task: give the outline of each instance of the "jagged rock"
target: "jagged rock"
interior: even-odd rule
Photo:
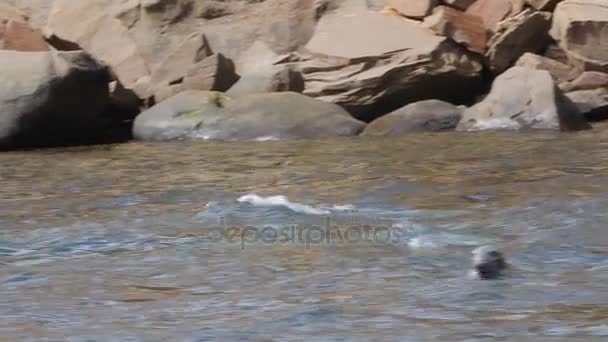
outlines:
[[[271,65],[257,71],[244,74],[235,85],[228,90],[227,94],[233,97],[263,93],[282,92],[291,92],[302,93],[305,87],[305,82],[302,73],[290,66],[284,65]]]
[[[598,121],[608,119],[608,88],[600,88],[592,90],[580,90],[566,93],[566,95],[577,107],[580,112],[590,121]]]
[[[318,138],[358,135],[366,125],[354,119],[345,111],[337,105],[326,103],[298,94],[289,92],[261,94],[231,99],[220,93],[197,91],[188,91],[177,95],[145,111],[136,118],[133,132],[136,139],[149,141],[192,140],[224,140],[228,141]]]
[[[568,82],[565,82],[559,85],[560,89],[565,92],[569,92],[581,90],[593,90],[599,88],[603,88],[608,89],[608,73],[589,71],[588,72],[584,72],[575,79]]]
[[[186,90],[200,90],[223,91],[227,90],[238,81],[239,77],[235,72],[235,68],[233,62],[225,57],[221,54],[213,54],[191,65],[183,71],[182,76],[169,82],[170,78],[165,78],[164,82],[151,82],[154,88],[154,97],[157,102],[161,101]],[[167,61],[167,65],[172,65],[171,61]],[[154,80],[154,73],[151,80]]]
[[[495,31],[497,24],[509,16],[512,11],[512,5],[511,0],[478,0],[467,9],[466,13],[481,17],[488,31]]]
[[[579,73],[575,68],[555,60],[542,56],[531,53],[524,53],[515,64],[515,66],[548,71],[556,82],[566,82],[574,79]]]
[[[370,12],[361,12],[347,15],[334,14],[323,17],[319,23],[315,34],[306,47],[312,54],[297,63],[304,76],[306,83],[304,94],[343,106],[357,118],[368,122],[409,103],[432,98],[457,103],[468,102],[481,87],[481,74],[482,66],[478,57],[448,39],[438,36],[407,19]]]
[[[32,29],[27,23],[11,20],[3,22],[0,17],[0,50],[30,51],[32,52],[47,51],[49,50],[48,46],[41,33],[42,32]]]
[[[464,11],[469,7],[476,1],[474,0],[443,0],[444,3],[454,8]]]
[[[39,29],[43,28],[45,25],[52,6],[54,0],[12,0],[14,6],[27,16],[28,20],[27,21],[32,28]]]
[[[0,3],[0,21],[8,21],[12,20],[22,22],[27,22],[28,18],[26,14],[21,11],[14,6],[8,3],[2,2],[4,3]]]
[[[569,101],[557,87],[548,71],[517,67],[513,67],[496,78],[491,90],[487,97],[479,103],[465,111],[457,129],[462,131],[495,130],[550,129],[555,130],[578,130],[591,128],[573,103]]]
[[[426,17],[422,25],[440,35],[448,37],[465,46],[471,51],[483,54],[486,49],[487,33],[483,21],[480,17],[462,12],[446,6],[438,6],[433,11],[431,16]]]
[[[48,46],[43,37],[40,31],[32,29],[27,21],[27,16],[15,8],[6,4],[0,4],[0,50],[30,51],[34,52],[39,51],[49,51]]]
[[[233,97],[263,93],[278,92],[284,92],[288,91],[300,93],[304,90],[305,85],[303,76],[300,71],[293,67],[288,65],[275,65],[282,58],[262,42],[256,42],[244,55],[237,63],[241,77],[237,83],[228,90],[227,94]]]
[[[551,24],[551,13],[545,12],[535,12],[527,10],[506,21],[502,22],[499,29],[488,43],[489,47],[486,55],[491,69],[496,73],[500,73],[512,66],[525,52],[537,52],[545,49],[551,40],[547,32]]]
[[[527,3],[532,7],[537,10],[542,11],[553,11],[558,3],[562,1],[563,0],[526,0],[526,4]]]
[[[371,136],[392,136],[415,132],[434,132],[452,130],[456,128],[462,116],[462,112],[467,108],[463,106],[455,106],[447,102],[436,100],[427,100],[410,104],[393,112],[383,116],[375,120],[368,124],[362,135]]]
[[[553,24],[550,33],[553,38],[557,41],[562,49],[566,51],[571,62],[582,69],[590,71],[601,71],[608,72],[608,2],[604,0],[566,0],[558,4],[554,12]]]
[[[175,71],[193,70],[198,60],[178,65],[170,60],[172,56],[187,56],[178,51],[190,42],[192,35],[205,36],[211,51],[205,51],[206,56],[212,52],[231,60],[237,60],[256,40],[262,40],[274,50],[281,53],[293,51],[306,43],[312,34],[316,22],[315,4],[309,0],[288,1],[284,0],[249,1],[231,0],[223,1],[226,8],[225,15],[205,19],[203,2],[188,0],[156,0],[152,1],[94,0],[81,1],[65,0],[55,0],[45,31],[47,37],[58,49],[72,49],[83,48],[96,58],[110,66],[117,78],[127,89],[132,90],[142,99],[147,99],[157,93],[151,81],[157,70],[168,68]],[[161,89],[161,93],[172,93],[165,89]],[[162,88],[167,88],[163,81]]]
[[[0,51],[0,126],[0,147],[5,148],[29,146],[43,146],[87,140],[96,136],[105,124],[103,114],[109,100],[108,89],[109,75],[107,69],[84,52],[32,52]]]
[[[434,7],[438,5],[439,0],[390,0],[387,2],[390,7],[395,9],[398,13],[404,16],[412,18],[421,19],[429,15],[432,11]]]

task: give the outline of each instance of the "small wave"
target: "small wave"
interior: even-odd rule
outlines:
[[[275,196],[263,197],[256,194],[248,194],[236,199],[240,203],[247,203],[255,206],[264,207],[283,207],[297,213],[312,215],[325,215],[332,214],[330,210],[315,207],[299,203],[289,201],[287,197],[281,195]]]

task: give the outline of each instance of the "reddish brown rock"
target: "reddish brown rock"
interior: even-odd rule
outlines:
[[[434,7],[438,4],[439,0],[388,0],[388,6],[394,8],[397,12],[406,17],[422,19],[431,13]]]
[[[483,21],[479,16],[468,14],[446,6],[439,6],[434,9],[433,14],[424,20],[423,26],[428,28],[440,35],[450,37],[455,41],[464,45],[471,51],[483,54],[486,50],[487,34]]]
[[[476,15],[482,18],[486,28],[491,31],[494,31],[498,23],[506,18],[512,11],[512,4],[511,0],[477,0],[474,4],[469,7],[466,12],[469,14]]]

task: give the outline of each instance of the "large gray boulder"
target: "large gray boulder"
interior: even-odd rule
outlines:
[[[140,114],[135,121],[133,131],[135,139],[150,141],[193,140],[222,140],[227,141],[264,140],[317,138],[358,135],[366,125],[354,119],[341,107],[310,98],[300,94],[289,92],[261,94],[241,97],[232,99],[221,93],[200,91],[188,91],[176,95]]]
[[[32,52],[0,51],[0,126],[0,148],[27,146],[43,146],[89,138],[97,133],[104,124],[103,113],[109,101],[109,93],[108,89],[109,75],[107,69],[84,52]]]
[[[392,136],[415,132],[435,132],[452,130],[456,128],[466,107],[462,106],[456,106],[446,102],[437,100],[427,100],[410,104],[375,120],[368,124],[362,135],[373,136]]]
[[[574,64],[586,70],[591,70],[608,72],[608,1],[604,0],[566,0],[558,4],[554,12],[553,24],[550,33],[553,38],[557,41],[562,49],[566,51],[567,55]]]
[[[519,67],[514,67],[497,77],[488,96],[481,102],[466,110],[457,129],[463,131],[544,129],[559,130],[578,130],[591,128],[574,104],[569,101],[560,91],[548,71],[531,69]]]
[[[478,57],[447,38],[434,35],[432,31],[423,28],[416,22],[397,16],[362,10],[349,13],[336,12],[321,18],[314,35],[305,48],[312,54],[308,56],[300,56],[297,63],[304,76],[306,83],[304,94],[324,101],[338,104],[344,107],[358,119],[369,122],[378,117],[410,103],[427,99],[438,99],[456,103],[466,102],[475,96],[481,85],[482,64]]]

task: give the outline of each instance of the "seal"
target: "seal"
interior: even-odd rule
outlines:
[[[472,259],[473,267],[472,273],[479,279],[488,280],[500,278],[504,271],[506,270],[507,266],[504,256],[499,250],[491,246],[482,246],[472,251],[473,257]]]

